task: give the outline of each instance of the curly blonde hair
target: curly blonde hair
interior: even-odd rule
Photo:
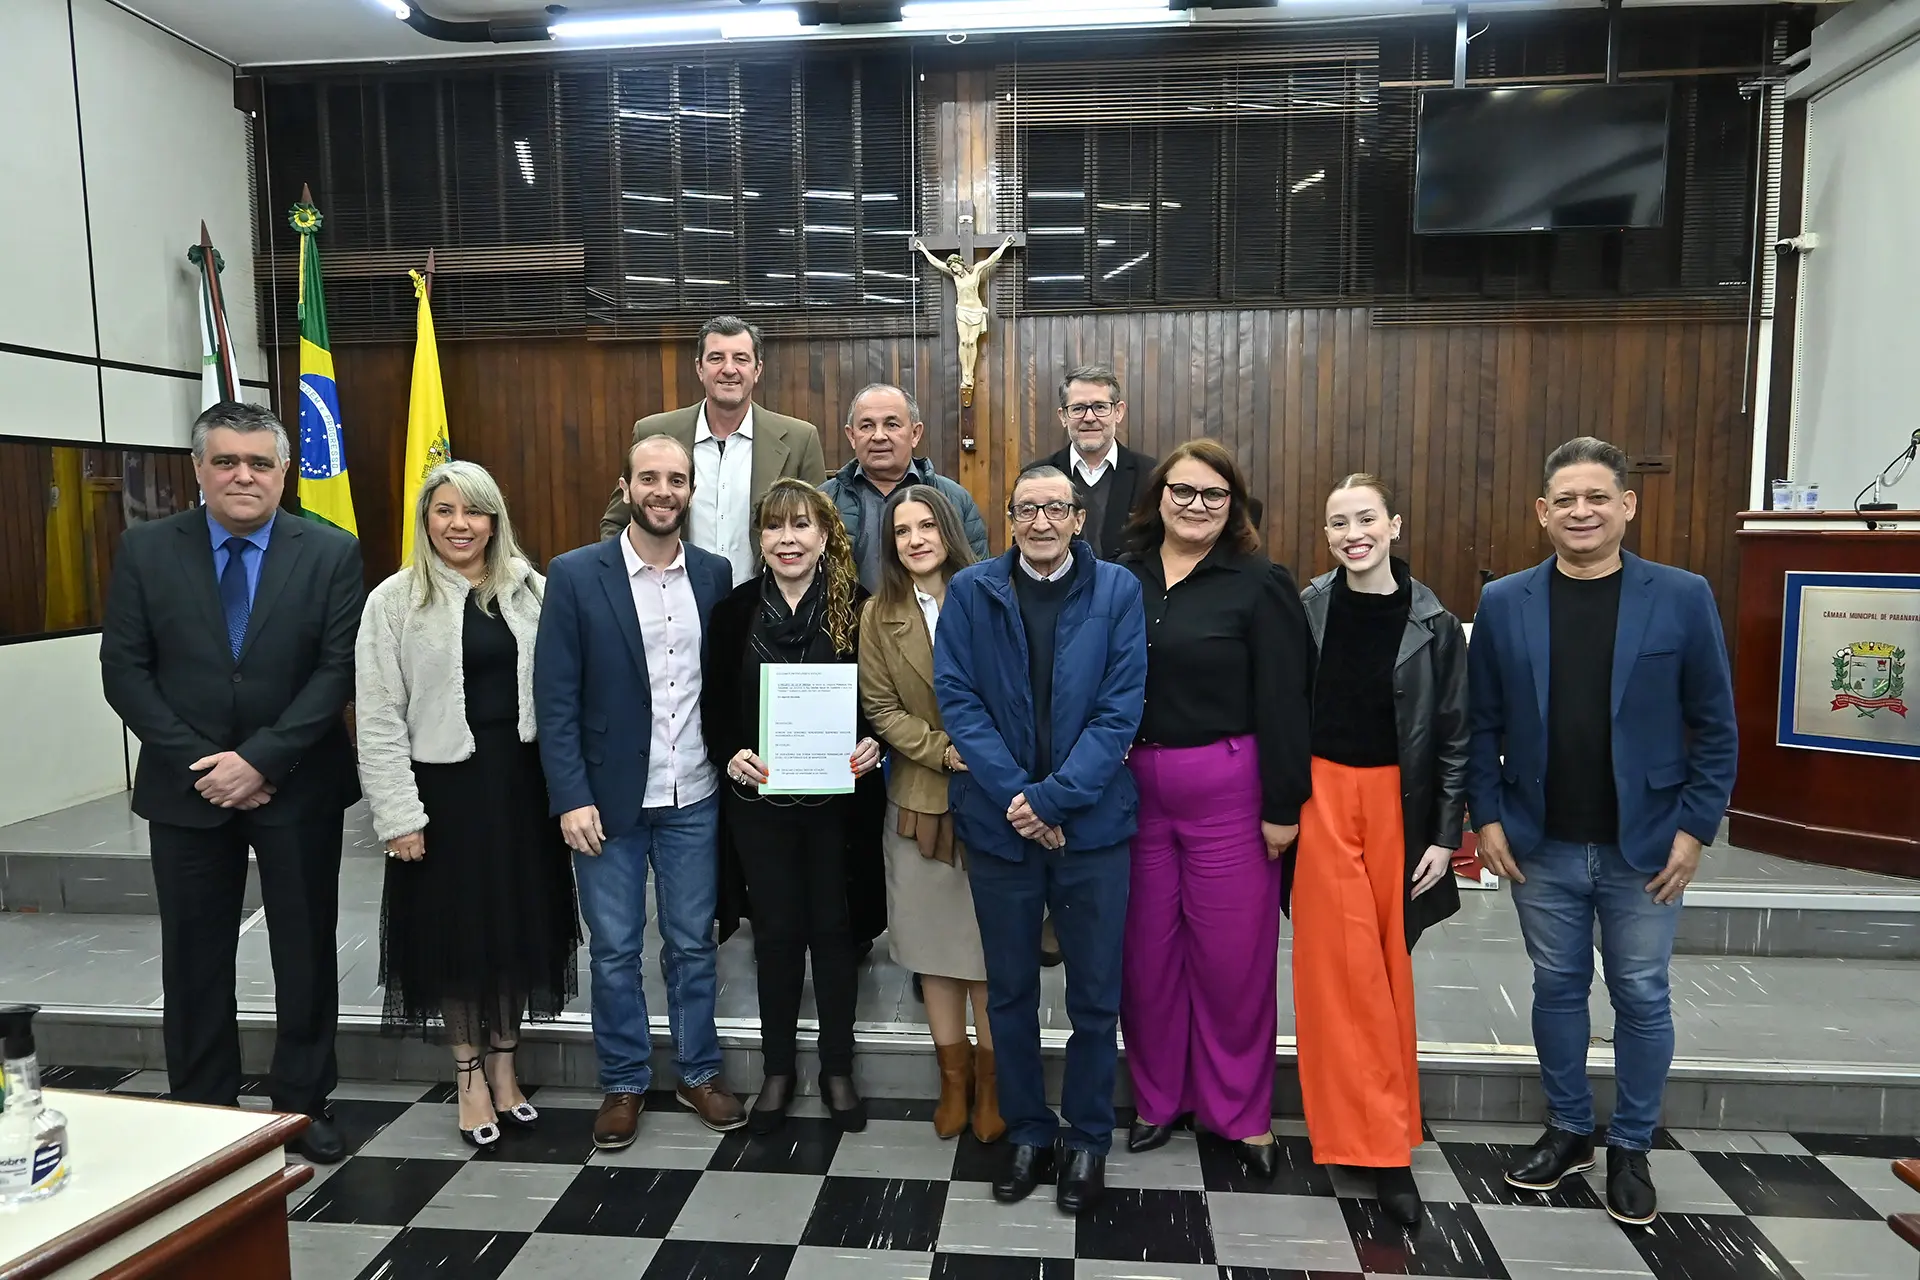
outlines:
[[[804,512],[827,534],[822,556],[822,571],[827,575],[824,628],[837,653],[846,654],[853,650],[857,612],[855,607],[858,576],[851,538],[833,501],[817,487],[794,477],[782,477],[773,483],[755,508],[753,526],[756,535],[773,526]]]

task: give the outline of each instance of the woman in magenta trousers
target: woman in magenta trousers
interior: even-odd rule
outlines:
[[[1143,583],[1149,644],[1146,704],[1139,737],[1128,758],[1141,795],[1123,957],[1121,1020],[1137,1111],[1127,1148],[1138,1153],[1163,1145],[1182,1117],[1229,1141],[1249,1174],[1271,1178],[1277,1164],[1271,1129],[1281,855],[1297,836],[1300,811],[1310,792],[1311,638],[1294,580],[1260,551],[1241,471],[1222,444],[1204,438],[1181,445],[1155,470],[1128,528],[1130,550],[1123,560]]]

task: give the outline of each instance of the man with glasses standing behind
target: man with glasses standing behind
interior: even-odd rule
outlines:
[[[1121,962],[1137,795],[1124,759],[1142,718],[1146,672],[1145,623],[1139,582],[1124,567],[1099,561],[1077,536],[1085,519],[1067,477],[1057,467],[1030,467],[1015,483],[1009,509],[1016,546],[1002,557],[965,568],[951,580],[936,639],[934,686],[946,732],[969,770],[952,775],[949,800],[958,839],[965,845],[987,972],[990,1022],[998,1060],[1000,1107],[1013,1145],[1009,1166],[992,1187],[996,1200],[1021,1201],[1058,1166],[1058,1205],[1078,1215],[1100,1198],[1112,1135]],[[1039,953],[1042,911],[1052,906],[1068,965],[1066,1008],[1071,1025],[1060,1119],[1047,1107],[1039,1041]]]
[[[1086,513],[1084,537],[1099,558],[1112,560],[1125,550],[1123,531],[1133,508],[1145,491],[1156,460],[1118,443],[1116,436],[1126,419],[1126,406],[1115,371],[1105,364],[1089,364],[1073,369],[1059,386],[1059,419],[1070,443],[1043,461],[1069,476],[1078,501]]]

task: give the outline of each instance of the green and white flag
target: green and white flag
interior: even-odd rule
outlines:
[[[199,314],[202,351],[202,410],[224,401],[234,401],[240,398],[233,351],[219,278],[225,263],[212,245],[203,221],[200,243],[189,247],[187,258],[200,269]]]

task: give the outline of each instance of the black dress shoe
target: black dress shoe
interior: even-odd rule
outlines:
[[[1629,1225],[1644,1226],[1653,1222],[1657,1216],[1657,1197],[1651,1176],[1649,1158],[1645,1152],[1610,1146],[1607,1153],[1607,1210],[1615,1220]]]
[[[794,1092],[795,1078],[791,1075],[767,1075],[748,1115],[748,1128],[752,1134],[764,1136],[776,1132],[784,1125]]]
[[[1542,1136],[1516,1164],[1505,1173],[1505,1180],[1510,1186],[1529,1191],[1552,1191],[1568,1174],[1584,1172],[1594,1167],[1594,1142],[1591,1134],[1580,1135],[1549,1127]]]
[[[1128,1152],[1138,1154],[1165,1146],[1177,1128],[1177,1122],[1161,1125],[1151,1124],[1135,1119],[1130,1126],[1127,1141]]]
[[[863,1132],[867,1123],[867,1113],[864,1101],[857,1092],[851,1077],[822,1075],[820,1079],[821,1091],[834,1125],[843,1132]]]
[[[288,1144],[286,1149],[314,1164],[330,1165],[341,1161],[346,1153],[344,1141],[333,1121],[327,1116],[311,1116],[309,1125],[301,1135]]]
[[[1249,1177],[1270,1181],[1276,1176],[1278,1159],[1278,1142],[1272,1141],[1262,1144],[1241,1140],[1233,1144],[1235,1158]]]
[[[1104,1157],[1080,1149],[1069,1149],[1060,1167],[1057,1192],[1057,1203],[1062,1212],[1076,1216],[1092,1208],[1104,1191]]]
[[[1038,1146],[1026,1144],[1015,1144],[1011,1149],[1011,1158],[1006,1172],[992,1184],[992,1193],[995,1199],[1003,1203],[1013,1203],[1025,1199],[1037,1185],[1054,1174],[1056,1167],[1055,1153],[1052,1146]]]
[[[1403,1227],[1416,1227],[1422,1222],[1422,1203],[1410,1166],[1382,1167],[1377,1170],[1376,1192],[1379,1203],[1388,1216]]]

